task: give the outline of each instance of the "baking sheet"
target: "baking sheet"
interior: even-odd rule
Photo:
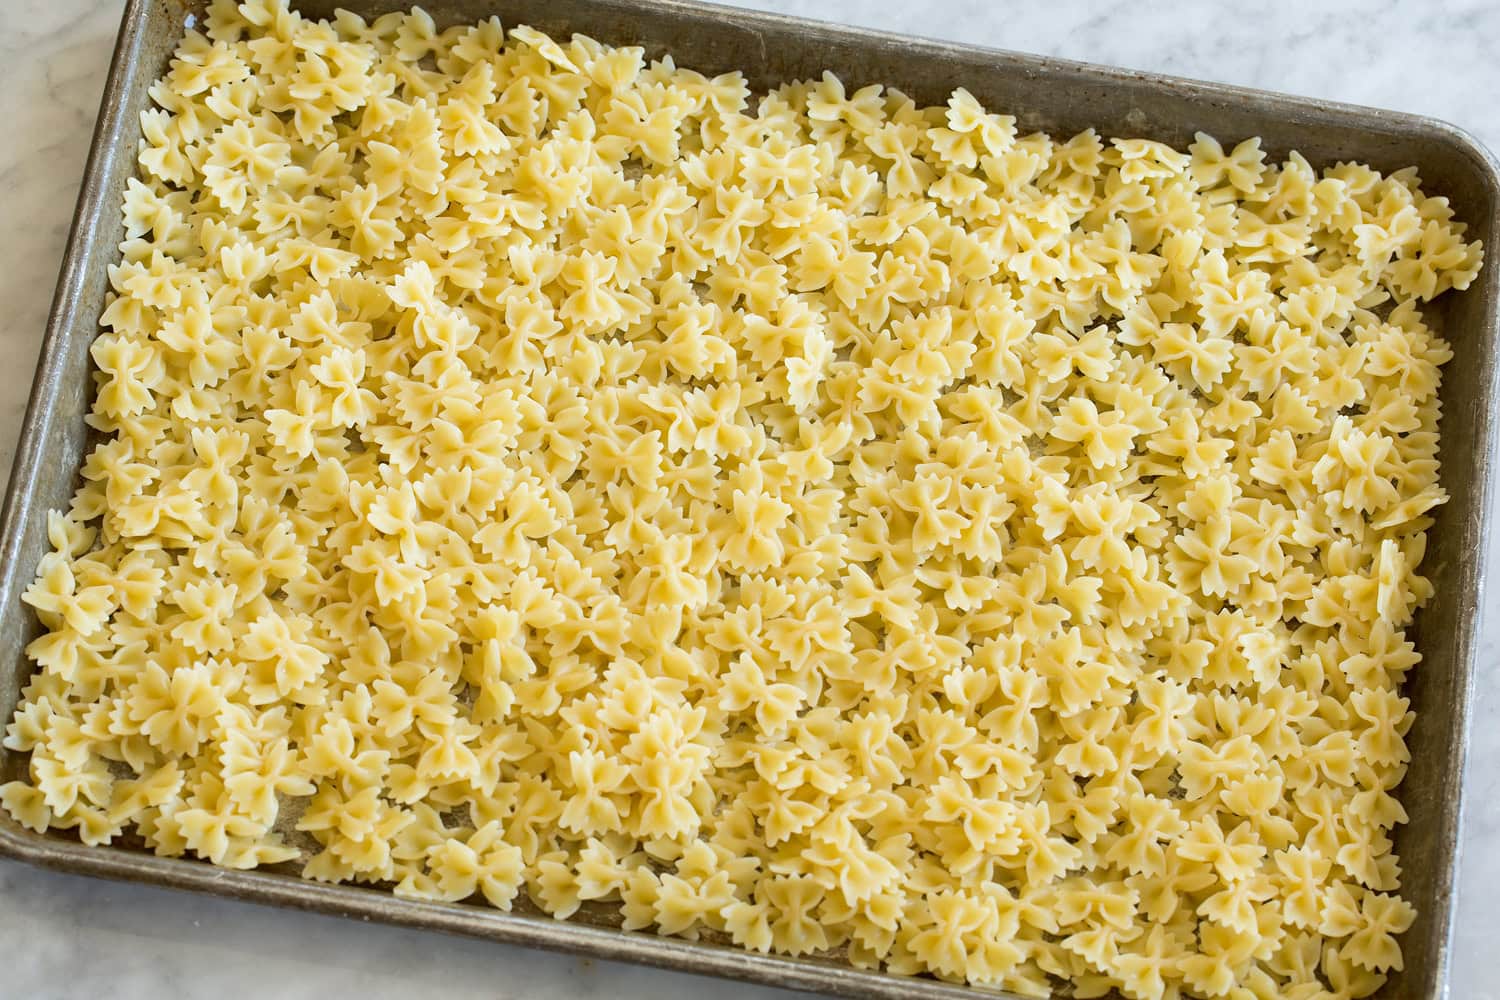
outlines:
[[[1438,594],[1418,616],[1414,638],[1425,659],[1405,688],[1418,718],[1407,739],[1414,759],[1399,794],[1411,820],[1394,834],[1403,865],[1402,891],[1419,909],[1418,921],[1402,939],[1407,963],[1381,994],[1393,998],[1440,998],[1447,965],[1469,692],[1475,658],[1496,396],[1497,313],[1500,309],[1500,174],[1492,157],[1463,132],[1431,119],[959,45],[909,39],[780,16],[660,0],[431,0],[423,5],[441,26],[497,15],[508,25],[523,22],[557,35],[580,31],[610,44],[640,44],[653,56],[671,52],[680,64],[711,73],[740,69],[757,89],[831,69],[851,85],[891,83],[924,104],[941,103],[959,85],[997,111],[1016,115],[1021,127],[1067,135],[1090,126],[1107,135],[1144,136],[1182,147],[1201,129],[1229,142],[1259,134],[1273,159],[1297,148],[1315,167],[1355,158],[1385,171],[1416,164],[1428,191],[1447,196],[1492,256],[1479,281],[1464,294],[1444,296],[1423,313],[1452,343],[1457,358],[1444,369],[1442,438],[1443,484],[1451,496],[1430,533],[1425,569]],[[45,512],[67,506],[88,444],[84,420],[91,398],[90,347],[122,233],[118,210],[126,180],[134,174],[140,111],[198,5],[184,0],[128,0],[0,526],[0,716],[8,721],[30,669],[22,651],[40,627],[19,599],[46,548]],[[462,904],[445,905],[397,899],[382,890],[301,881],[294,868],[241,873],[118,847],[90,848],[65,833],[32,834],[0,813],[0,854],[64,869],[766,983],[861,997],[975,997],[992,991],[860,971],[828,961],[751,954],[732,947],[617,931],[600,910],[580,923]],[[305,0],[293,4],[306,14],[325,17],[341,6],[369,16],[410,6],[410,0]],[[24,773],[25,755],[0,749],[0,783]]]

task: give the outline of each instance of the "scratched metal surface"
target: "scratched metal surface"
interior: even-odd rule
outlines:
[[[443,26],[497,14],[507,23],[525,22],[553,33],[583,32],[612,44],[642,44],[652,56],[671,52],[680,64],[714,73],[739,68],[759,89],[832,69],[850,84],[890,83],[925,103],[939,103],[960,84],[989,106],[1017,115],[1022,127],[1066,134],[1089,126],[1111,135],[1145,136],[1181,146],[1199,129],[1229,140],[1259,134],[1273,156],[1296,148],[1316,166],[1353,158],[1386,170],[1416,164],[1428,190],[1449,196],[1460,218],[1492,249],[1500,226],[1500,176],[1493,158],[1464,133],[1431,119],[1036,57],[898,37],[783,17],[665,0],[427,0],[424,5]],[[1491,479],[1500,269],[1493,260],[1470,291],[1441,299],[1430,315],[1452,343],[1458,359],[1444,371],[1443,484],[1452,496],[1432,530],[1425,568],[1439,595],[1418,617],[1416,639],[1425,661],[1407,685],[1418,719],[1409,737],[1413,763],[1399,794],[1411,818],[1395,835],[1404,866],[1403,891],[1419,908],[1419,919],[1403,939],[1408,963],[1381,994],[1399,1000],[1441,997],[1447,968],[1464,750],[1482,581],[1483,519]],[[66,506],[75,487],[87,440],[83,418],[91,400],[89,353],[121,234],[118,208],[139,136],[137,116],[196,5],[189,0],[128,0],[0,526],[0,717],[9,718],[30,669],[22,651],[39,626],[19,600],[46,546],[45,511]],[[303,882],[293,868],[241,873],[121,847],[89,848],[67,834],[33,835],[0,814],[0,852],[44,866],[240,898],[795,988],[871,998],[1004,996],[994,991],[860,971],[834,961],[754,955],[729,946],[620,931],[603,908],[566,923],[532,912],[505,914],[477,905],[424,903],[397,899],[380,890]],[[410,6],[402,0],[302,0],[294,5],[309,15],[327,15],[338,5],[369,14]],[[24,771],[24,755],[0,749],[0,782]]]

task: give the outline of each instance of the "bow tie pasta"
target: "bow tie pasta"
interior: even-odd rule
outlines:
[[[45,627],[27,651],[38,666],[4,739],[31,762],[0,798],[20,823],[240,868],[294,863],[307,878],[379,884],[402,896],[614,914],[622,926],[1042,994],[1069,982],[1078,995],[1366,997],[1402,962],[1397,938],[1413,921],[1392,850],[1411,714],[1400,684],[1419,659],[1404,631],[1433,589],[1419,573],[1438,486],[1439,377],[1451,351],[1421,315],[1424,303],[1475,278],[1482,250],[1411,172],[1268,158],[1254,138],[1232,146],[1028,134],[960,89],[938,108],[877,85],[851,91],[831,75],[753,95],[737,73],[710,78],[641,52],[489,22],[439,31],[423,12],[314,22],[275,0],[215,1],[152,92],[96,360],[95,447],[26,599]]]

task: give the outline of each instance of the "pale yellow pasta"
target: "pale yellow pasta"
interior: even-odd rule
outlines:
[[[1203,135],[1184,153],[1147,140],[1028,135],[960,89],[944,107],[922,108],[891,88],[848,89],[832,75],[753,96],[737,73],[711,78],[641,53],[489,22],[440,31],[425,13],[312,22],[274,0],[216,1],[152,92],[96,360],[95,448],[26,598],[45,628],[27,650],[38,666],[4,739],[30,759],[26,778],[0,787],[0,802],[21,823],[242,868],[296,861],[307,878],[380,884],[405,897],[535,907],[563,919],[588,902],[614,908],[623,926],[1042,994],[1068,981],[1078,996],[1362,998],[1402,965],[1398,937],[1413,921],[1392,850],[1411,714],[1400,684],[1419,659],[1404,632],[1433,589],[1419,573],[1438,485],[1439,368],[1451,354],[1420,308],[1478,273],[1482,250],[1412,173],[1270,160],[1254,138],[1228,148]]]

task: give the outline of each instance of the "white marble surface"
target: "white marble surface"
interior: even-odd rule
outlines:
[[[0,998],[255,996],[396,998],[435,988],[446,998],[689,998],[711,990],[718,1000],[773,1000],[794,994],[470,941],[43,872],[0,861]],[[749,0],[749,5],[882,28],[1419,112],[1454,120],[1500,151],[1500,66],[1494,47],[1500,35],[1498,0],[1396,0],[1238,4],[1074,0],[1005,4],[982,0],[861,0],[844,4],[798,0]],[[8,470],[118,18],[120,0],[0,0],[0,229],[9,235],[0,248],[0,475]],[[1500,586],[1488,602],[1466,797],[1468,810],[1451,997],[1455,1000],[1500,999],[1500,952],[1492,943],[1500,918],[1500,731],[1488,723],[1500,706],[1500,681],[1492,664],[1500,650]]]

